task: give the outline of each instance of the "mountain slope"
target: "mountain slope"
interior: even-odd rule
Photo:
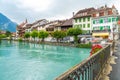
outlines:
[[[7,30],[11,32],[16,32],[17,23],[16,25],[16,23],[11,21],[11,20],[1,13],[0,14],[0,30],[6,30],[7,32]]]

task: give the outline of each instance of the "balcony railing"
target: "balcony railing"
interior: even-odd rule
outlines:
[[[109,30],[93,30],[93,33],[100,33],[104,32],[108,33],[112,31]]]
[[[55,79],[56,80],[97,80],[100,75],[100,74],[103,69],[105,65],[105,62],[106,64],[109,57],[110,57],[110,53],[112,49],[110,49],[114,47],[114,44],[111,45],[113,46],[109,45],[108,45],[101,50],[99,51],[95,54],[91,56],[79,64],[72,68],[68,71],[64,73]]]

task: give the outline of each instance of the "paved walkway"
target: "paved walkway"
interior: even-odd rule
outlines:
[[[115,51],[113,55],[114,56],[118,58],[116,59],[115,60],[116,64],[111,64],[112,68],[112,70],[110,74],[109,75],[109,79],[112,80],[120,80],[120,41],[117,42],[117,47],[115,47]]]

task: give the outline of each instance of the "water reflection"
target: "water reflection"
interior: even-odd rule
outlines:
[[[47,60],[45,61],[50,60],[56,62],[61,62],[61,59],[64,63],[64,61],[67,62],[71,60],[72,59],[77,60],[79,59],[74,59],[74,58],[79,56],[79,57],[83,56],[79,54],[84,53],[89,53],[84,51],[86,50],[80,49],[79,49],[71,47],[54,46],[39,44],[24,43],[20,42],[18,46],[18,50],[19,54],[22,58],[31,59],[39,60],[43,59],[41,60]],[[87,49],[86,49],[87,51],[89,50]]]
[[[84,59],[89,56],[89,49],[81,49],[68,47],[56,46],[45,45],[35,44],[21,42],[17,42],[13,41],[12,42],[8,41],[2,41],[2,45],[0,45],[0,80],[8,80],[9,77],[9,80],[27,80],[25,79],[32,80],[53,80],[54,78],[70,68],[78,63]]]

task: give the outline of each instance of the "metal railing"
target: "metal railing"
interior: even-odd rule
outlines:
[[[95,54],[91,56],[79,64],[69,70],[61,75],[54,80],[97,80],[100,75],[100,74],[103,69],[105,65],[105,62],[106,64],[109,57],[110,57],[110,53],[114,45],[112,44],[113,45],[108,45],[99,51]]]

